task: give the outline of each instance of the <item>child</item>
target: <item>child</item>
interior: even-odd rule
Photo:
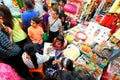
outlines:
[[[40,21],[41,20],[37,17],[33,17],[31,21],[31,25],[28,29],[28,35],[30,39],[32,42],[32,43],[36,44],[36,46],[38,50],[42,48],[43,48],[43,35],[44,33],[41,27],[39,26],[38,25]]]
[[[53,48],[56,50],[62,50],[66,47],[67,43],[66,41],[65,43],[65,40],[63,36],[62,35],[58,35],[55,39],[54,37],[54,40],[52,44]]]

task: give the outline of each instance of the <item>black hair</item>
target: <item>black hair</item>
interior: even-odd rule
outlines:
[[[36,17],[33,17],[32,20],[37,24],[39,24],[40,20],[41,22],[40,18]]]
[[[50,77],[51,76],[46,76],[45,80],[74,80],[74,79],[70,73],[66,71],[62,70],[58,70]]]
[[[59,10],[57,8],[53,8],[53,10],[58,16],[59,14]]]
[[[48,4],[44,4],[43,6],[43,10],[47,12],[48,12]]]
[[[33,5],[35,5],[35,1],[33,0],[31,0]]]
[[[71,59],[63,58],[61,61],[63,67],[67,69],[69,71],[73,71],[74,70],[73,65],[73,63]]]
[[[64,39],[63,35],[58,35],[56,39],[60,41],[61,41],[62,45],[64,45]]]
[[[0,4],[0,9],[4,14],[3,20],[4,20],[3,24],[6,26],[10,27],[12,30],[14,26],[13,19],[13,17],[8,7],[2,4]]]
[[[1,28],[1,30],[5,35],[6,33],[7,37],[9,37],[9,33],[5,31],[5,30],[2,26],[4,25],[0,24]],[[4,14],[1,10],[0,13],[0,17],[1,15],[3,19],[4,18]]]
[[[59,0],[63,2],[62,3],[66,4],[68,2],[65,0]]]
[[[73,64],[72,60],[68,59],[66,63],[66,69],[70,71],[71,71],[75,68],[73,68]]]
[[[25,52],[30,56],[31,56],[31,60],[33,63],[35,68],[39,68],[38,67],[37,59],[35,54],[37,51],[36,46],[35,48],[35,44],[31,43],[29,43],[25,45],[24,48]]]
[[[24,4],[28,7],[26,8],[33,9],[33,4],[32,0],[24,0]]]
[[[4,14],[1,10],[0,12],[0,16],[4,17]]]

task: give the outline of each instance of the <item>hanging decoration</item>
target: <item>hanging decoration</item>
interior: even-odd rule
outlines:
[[[114,3],[109,11],[109,13],[116,13],[120,14],[120,0],[115,0],[115,2]]]
[[[18,8],[18,5],[17,0],[12,0],[12,2],[15,8]]]
[[[99,14],[103,7],[106,2],[106,0],[101,0],[101,2],[98,7],[94,15],[94,18],[96,18]]]
[[[18,5],[20,9],[24,7],[23,0],[17,0]]]

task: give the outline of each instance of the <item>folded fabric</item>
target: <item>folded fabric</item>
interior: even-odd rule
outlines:
[[[76,14],[77,10],[77,6],[75,4],[71,4],[69,3],[64,6],[64,11],[67,12],[68,12],[72,14]]]

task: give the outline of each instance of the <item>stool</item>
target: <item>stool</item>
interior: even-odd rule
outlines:
[[[40,73],[40,75],[44,78],[43,65],[38,68],[30,68],[29,71],[32,78],[33,76],[33,74],[31,73],[36,72]]]

